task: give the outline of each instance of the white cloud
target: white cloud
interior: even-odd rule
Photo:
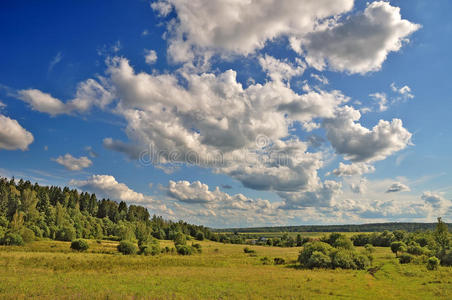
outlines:
[[[399,87],[396,86],[395,83],[391,83],[390,87],[393,92],[398,94],[402,96],[403,99],[413,99],[414,97],[414,95],[413,95],[410,87],[406,85]]]
[[[330,83],[329,82],[327,78],[325,76],[313,73],[311,73],[310,76],[314,79],[318,81],[322,84],[326,85]]]
[[[7,105],[5,104],[1,101],[0,102],[0,111],[4,109]]]
[[[342,177],[343,176],[349,176],[360,175],[368,173],[372,173],[375,171],[375,167],[371,165],[365,163],[361,163],[345,164],[341,162],[338,168],[334,170],[327,174],[328,175],[332,174],[336,176]]]
[[[323,126],[326,130],[327,138],[338,153],[343,154],[345,158],[354,162],[370,162],[382,160],[396,152],[401,150],[411,143],[411,133],[403,127],[401,119],[393,119],[392,122],[381,120],[370,130],[357,123],[361,116],[360,112],[349,106],[345,106],[338,109],[335,118],[324,120]]]
[[[79,158],[74,157],[70,154],[69,153],[59,157],[55,159],[52,159],[57,162],[59,164],[63,166],[67,169],[73,171],[79,171],[92,165],[92,161],[87,157],[83,156]]]
[[[386,111],[388,108],[388,101],[387,97],[385,93],[375,93],[368,95],[371,97],[377,102],[379,111],[382,112]]]
[[[156,51],[152,50],[145,50],[145,62],[150,65],[154,64],[157,60],[157,55]]]
[[[282,61],[268,55],[259,58],[259,62],[262,68],[273,81],[289,81],[292,77],[302,75],[304,71],[305,67],[301,62],[298,63],[302,65],[295,66],[287,61]]]
[[[30,105],[32,109],[40,112],[47,113],[53,116],[75,112],[86,112],[94,105],[103,108],[113,100],[113,95],[98,82],[92,79],[91,78],[78,84],[75,98],[70,101],[65,103],[58,99],[53,97],[49,94],[36,89],[19,90],[17,97]]]
[[[32,134],[25,129],[15,120],[0,114],[0,149],[13,150],[19,149],[23,151],[27,150],[29,145],[33,142],[34,138]]]
[[[116,201],[124,201],[130,203],[151,204],[153,201],[152,197],[143,195],[142,193],[135,192],[126,185],[124,183],[120,183],[116,181],[115,177],[108,175],[93,175],[86,180],[71,180],[70,184],[87,191],[93,192]]]
[[[438,209],[444,208],[447,204],[450,204],[444,197],[439,194],[433,192],[427,191],[422,194],[421,199],[433,207],[433,208]]]
[[[199,0],[195,1],[177,0],[167,0],[153,3],[152,7],[162,16],[167,16],[173,7],[177,15],[177,20],[168,21],[169,46],[168,51],[171,58],[177,62],[191,61],[197,55],[208,55],[213,52],[218,52],[222,54],[237,54],[246,55],[252,53],[257,49],[261,49],[266,43],[282,36],[302,36],[314,30],[320,20],[349,11],[353,6],[353,0],[313,0],[301,2],[296,0],[279,1],[275,0],[263,1],[221,1]]]
[[[214,192],[209,191],[208,185],[204,184],[199,181],[195,181],[191,183],[187,181],[180,181],[176,182],[172,181],[169,181],[168,190],[168,194],[172,197],[182,202],[191,203],[206,203],[215,201],[217,198],[215,194],[218,190],[218,189]]]
[[[410,188],[406,185],[402,183],[398,182],[391,184],[386,191],[386,193],[404,192],[409,191],[410,191]]]
[[[343,22],[339,22],[325,29],[314,32],[308,34],[299,41],[306,50],[306,61],[312,66],[320,70],[324,69],[327,61],[330,69],[341,71],[347,71],[351,73],[365,73],[379,70],[390,52],[398,52],[404,43],[408,41],[408,36],[419,29],[419,25],[412,23],[407,20],[402,19],[399,8],[391,6],[388,2],[377,1],[369,4],[363,13],[349,16]],[[293,40],[292,44],[296,44]]]

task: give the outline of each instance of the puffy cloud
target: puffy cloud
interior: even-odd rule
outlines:
[[[394,153],[403,149],[411,143],[411,133],[403,127],[401,119],[394,119],[390,122],[382,120],[370,130],[357,123],[361,116],[360,112],[349,106],[338,108],[335,118],[324,120],[323,126],[326,130],[327,137],[336,151],[345,156],[345,158],[354,162],[369,162],[381,160]]]
[[[379,111],[382,112],[387,110],[388,108],[388,101],[387,97],[385,93],[375,93],[368,95],[371,97],[377,102]]]
[[[33,142],[34,138],[32,134],[25,129],[15,120],[0,114],[0,149],[13,150],[19,149],[23,151],[27,150],[29,145]]]
[[[76,93],[76,97],[69,102],[65,103],[58,99],[53,97],[49,94],[36,89],[19,90],[17,97],[30,105],[32,109],[40,112],[47,113],[53,116],[64,114],[68,114],[76,111],[80,112],[84,112],[90,109],[94,105],[104,108],[107,105],[113,100],[113,95],[98,82],[92,79],[79,83]]]
[[[282,61],[268,55],[259,58],[259,62],[262,68],[268,75],[272,80],[277,81],[289,81],[292,77],[301,75],[304,71],[304,66],[302,62],[297,62],[302,65],[295,66],[291,64],[286,61]]]
[[[145,204],[152,203],[153,199],[149,196],[146,196],[141,193],[136,192],[131,189],[126,185],[124,183],[120,183],[116,181],[115,177],[108,175],[93,175],[86,180],[71,180],[70,184],[87,191],[93,192],[116,201],[123,201],[131,203],[138,203]]]
[[[349,164],[339,163],[339,167],[336,169],[327,174],[328,175],[332,174],[336,176],[349,176],[360,175],[368,173],[372,173],[375,171],[375,167],[371,165],[364,163],[357,163]]]
[[[386,191],[386,193],[402,192],[409,191],[410,191],[410,188],[406,185],[402,183],[398,182],[391,184]]]
[[[347,71],[351,73],[364,73],[379,70],[382,64],[386,59],[389,53],[399,51],[404,42],[408,41],[408,36],[419,29],[420,25],[412,23],[407,20],[402,19],[400,12],[400,8],[391,6],[388,2],[379,1],[368,4],[364,12],[347,17],[343,22],[339,22],[323,30],[319,30],[308,34],[300,40],[306,51],[306,61],[312,66],[320,70],[324,69],[327,61],[330,68],[339,71]]]
[[[440,209],[444,207],[444,206],[450,202],[445,199],[445,198],[438,194],[433,192],[431,192],[427,191],[422,194],[421,199],[436,209]]]
[[[280,1],[275,0],[263,1],[220,1],[198,0],[193,1],[179,0],[163,0],[151,5],[161,16],[167,16],[173,7],[177,15],[177,20],[168,21],[169,44],[168,51],[173,60],[177,62],[183,62],[193,59],[196,54],[207,55],[212,52],[218,52],[222,54],[236,54],[247,55],[263,47],[267,41],[271,41],[282,36],[302,36],[314,30],[320,20],[349,11],[353,6],[353,0],[313,0],[300,2],[296,0]]]
[[[63,156],[59,156],[59,157],[53,160],[57,162],[57,163],[63,166],[67,169],[73,171],[79,171],[92,165],[92,161],[87,157],[83,156],[79,158],[74,157],[70,154],[68,153]]]
[[[218,189],[214,192],[209,191],[209,186],[198,181],[191,183],[187,181],[180,181],[176,182],[172,181],[169,181],[168,191],[168,195],[182,202],[193,203],[206,203],[215,201],[216,198],[215,193],[218,193]]]
[[[278,193],[285,201],[285,205],[281,208],[286,209],[297,209],[307,207],[330,207],[334,205],[335,197],[341,193],[342,188],[342,184],[339,182],[328,180],[326,180],[319,188],[313,191],[299,192],[282,192]]]
[[[157,55],[156,51],[152,50],[145,50],[145,62],[150,65],[154,64],[157,60]]]

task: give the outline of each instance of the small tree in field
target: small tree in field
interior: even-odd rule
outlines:
[[[438,258],[434,257],[430,257],[427,262],[427,269],[430,270],[437,270],[440,263],[440,260]]]
[[[391,247],[391,251],[396,254],[396,257],[398,257],[398,253],[406,251],[406,244],[402,242],[398,241],[394,242],[392,242],[390,246]]]
[[[72,241],[70,248],[77,251],[85,251],[90,248],[89,247],[88,243],[84,240],[82,239],[79,239]]]
[[[130,241],[122,240],[118,246],[118,251],[126,255],[132,255],[137,253],[138,249],[138,248],[135,244]]]

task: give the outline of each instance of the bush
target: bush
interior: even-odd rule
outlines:
[[[412,262],[414,258],[411,254],[403,253],[405,254],[400,255],[399,260],[400,263],[402,264],[406,264]]]
[[[28,228],[22,228],[20,232],[20,234],[24,242],[27,243],[35,240],[35,236],[34,231]]]
[[[174,241],[175,245],[186,245],[186,237],[183,233],[179,232],[174,236]]]
[[[446,266],[452,266],[452,250],[448,250],[450,251],[446,251],[445,254],[440,257],[441,265]]]
[[[437,270],[440,263],[440,260],[438,258],[434,257],[430,257],[427,262],[427,269],[430,270]]]
[[[332,266],[333,268],[352,269],[357,269],[357,266],[354,259],[354,255],[353,252],[346,250],[342,250],[342,249],[337,251],[332,254]]]
[[[359,234],[351,237],[351,239],[353,242],[354,246],[363,246],[367,244],[370,244],[370,235],[368,234]]]
[[[248,248],[249,247],[246,247],[243,249],[244,253],[251,254],[252,253],[256,253],[256,251]]]
[[[277,265],[284,265],[286,263],[284,258],[277,257],[275,258],[274,259],[274,264]]]
[[[354,249],[353,248],[353,244],[350,239],[345,236],[341,236],[335,240],[333,244],[334,247],[339,248],[350,250]]]
[[[24,242],[22,238],[19,234],[9,232],[5,234],[1,242],[1,244],[10,246],[13,245],[21,246],[25,243]]]
[[[72,242],[70,248],[77,251],[85,251],[89,249],[89,245],[86,240],[81,239],[77,239],[73,241]]]
[[[328,257],[333,248],[329,244],[322,242],[311,242],[305,244],[304,247],[300,253],[298,260],[302,265],[308,266],[310,258],[314,252],[318,252],[322,253]]]
[[[314,251],[308,260],[306,266],[309,268],[330,268],[331,266],[331,260],[329,256],[319,251]]]
[[[64,241],[71,241],[76,238],[76,233],[74,228],[71,226],[67,225],[60,228],[56,231],[55,239],[57,240]]]
[[[198,253],[202,253],[202,248],[201,244],[197,243],[193,243],[192,246],[196,252],[197,251]]]
[[[272,264],[271,259],[266,256],[264,257],[263,257],[260,259],[262,263],[262,264],[267,265],[268,265]]]
[[[140,246],[140,254],[147,256],[153,255],[151,256],[153,256],[157,255],[161,253],[161,251],[160,247],[158,243],[151,243],[153,244],[148,244]],[[169,247],[168,250],[169,252]]]
[[[204,239],[204,233],[200,231],[200,233],[199,231],[196,235],[196,239],[199,241],[203,241]]]
[[[373,257],[364,255],[360,254],[362,255],[357,255],[354,260],[357,267],[357,269],[361,269],[361,270],[365,269],[370,266],[373,259]]]
[[[398,253],[398,252],[402,252],[406,251],[406,244],[402,242],[398,241],[394,242],[393,241],[390,245],[391,251],[396,254],[397,257]]]
[[[412,245],[407,247],[407,252],[410,254],[417,255],[421,255],[425,253],[427,251],[419,245],[418,244],[416,245]]]
[[[125,255],[132,255],[137,253],[138,249],[136,245],[130,241],[122,240],[118,246],[118,251]]]
[[[176,249],[178,254],[183,255],[192,255],[193,253],[193,247],[186,245],[176,245]]]
[[[374,246],[370,244],[366,244],[364,247],[366,252],[370,253],[374,253],[375,251],[375,250]]]

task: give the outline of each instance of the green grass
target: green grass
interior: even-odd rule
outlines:
[[[134,299],[139,298],[162,299],[310,299],[314,298],[363,299],[452,299],[452,268],[440,267],[439,271],[427,271],[425,265],[419,264],[399,265],[389,248],[376,248],[374,265],[383,267],[373,276],[366,271],[342,270],[306,270],[295,268],[295,262],[300,248],[285,248],[258,246],[248,246],[257,251],[257,256],[251,256],[243,252],[244,245],[223,244],[206,241],[202,242],[203,253],[190,256],[181,256],[174,254],[163,254],[155,257],[133,256],[125,256],[118,253],[116,249],[117,242],[101,241],[89,241],[90,247],[87,253],[78,253],[70,250],[70,242],[44,241],[37,241],[22,247],[0,247],[0,299],[41,298],[77,299],[81,298],[100,299]],[[260,259],[265,256],[286,258],[287,266],[262,265]],[[160,241],[161,246],[173,246],[172,241]]]

